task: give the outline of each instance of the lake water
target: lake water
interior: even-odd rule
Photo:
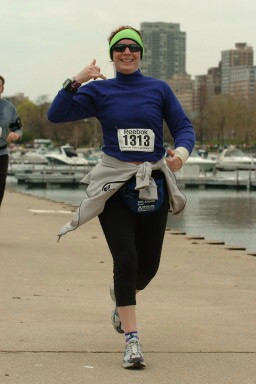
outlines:
[[[169,216],[168,225],[170,228],[180,230],[192,235],[201,235],[210,240],[222,240],[228,245],[242,245],[248,250],[256,250],[256,192],[217,190],[189,190],[184,190],[188,200],[186,210],[181,218],[177,218]]]
[[[224,241],[226,245],[238,245],[246,247],[247,251],[256,251],[256,191],[249,192],[245,191],[219,190],[206,190],[184,189],[183,191],[187,197],[187,205],[184,213],[182,217],[169,216],[167,225],[172,229],[185,232],[189,235],[199,235],[203,236],[208,240],[219,240]],[[28,189],[23,185],[18,185],[9,178],[8,187],[33,195],[74,205],[79,205],[83,197],[83,189]]]

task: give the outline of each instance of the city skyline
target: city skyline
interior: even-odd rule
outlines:
[[[6,78],[5,97],[21,92],[34,101],[41,95],[48,95],[50,100],[54,97],[64,80],[80,71],[82,67],[89,64],[92,59],[96,59],[104,74],[108,77],[114,77],[113,67],[108,57],[107,37],[113,29],[123,24],[129,24],[139,29],[142,22],[163,22],[180,24],[180,29],[186,33],[186,72],[194,77],[206,73],[209,68],[218,66],[221,56],[221,51],[234,48],[236,42],[244,42],[256,49],[256,37],[254,21],[256,12],[256,5],[254,1],[248,0],[241,7],[241,2],[237,0],[228,0],[224,2],[220,0],[196,0],[192,3],[188,0],[181,0],[177,3],[172,0],[158,1],[157,6],[152,0],[137,2],[132,0],[126,8],[116,0],[111,0],[107,4],[100,0],[90,10],[82,0],[74,0],[71,6],[67,0],[43,0],[36,2],[29,0],[8,2],[0,0],[1,10],[1,50],[0,73]]]

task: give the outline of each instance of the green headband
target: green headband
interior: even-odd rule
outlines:
[[[142,48],[141,55],[141,59],[143,55],[143,43],[142,39],[139,34],[135,31],[131,29],[124,29],[115,34],[111,40],[109,44],[109,53],[111,60],[112,58],[112,47],[119,41],[123,39],[129,39],[134,41]]]

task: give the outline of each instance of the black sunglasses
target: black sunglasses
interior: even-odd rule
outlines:
[[[130,52],[137,52],[141,51],[141,47],[137,44],[117,44],[113,46],[112,50],[116,51],[117,52],[124,52],[128,46],[128,49],[129,47]]]

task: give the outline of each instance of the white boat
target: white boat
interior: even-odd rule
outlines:
[[[243,169],[247,169],[251,166],[255,164],[252,156],[247,156],[241,149],[234,147],[230,147],[225,149],[224,149],[220,155],[219,159],[217,161],[217,169],[224,170],[234,170],[237,168]]]
[[[196,151],[192,151],[191,155],[190,155],[185,164],[185,166],[188,166],[195,165],[199,166],[199,171],[203,172],[212,171],[216,168],[216,160],[208,158],[201,157]]]
[[[49,152],[44,156],[48,159],[48,162],[52,164],[73,165],[83,166],[84,165],[88,165],[88,161],[81,155],[80,157],[72,145],[65,145],[60,147],[57,151]]]
[[[45,156],[48,151],[49,150],[45,147],[41,147],[37,149],[33,149],[26,152],[23,157],[23,162],[27,164],[47,164],[47,160]]]
[[[28,150],[18,151],[11,151],[10,154],[10,163],[25,164],[47,164],[48,162],[45,156],[48,150],[44,147],[39,147],[41,148]]]

